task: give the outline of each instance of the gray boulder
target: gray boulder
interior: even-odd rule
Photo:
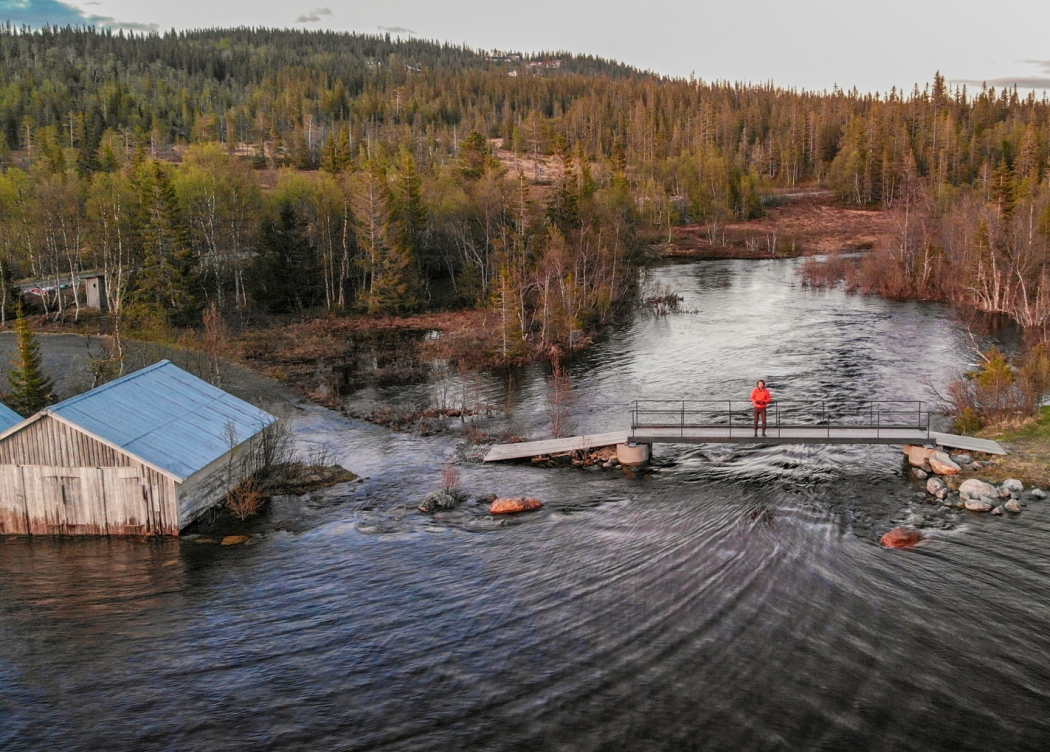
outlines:
[[[932,477],[927,480],[926,489],[929,494],[942,500],[947,494],[947,487],[943,480],[938,477]]]
[[[995,498],[997,495],[997,490],[991,485],[978,479],[972,478],[966,480],[961,483],[958,490],[960,495],[964,499],[978,499],[982,497],[988,497]]]
[[[1005,510],[1016,514],[1021,512],[1021,507],[1018,501],[1012,498],[1003,505]]]
[[[973,463],[973,459],[970,454],[962,453],[951,455],[951,459],[955,462],[960,465],[968,465]]]
[[[1001,488],[1012,494],[1020,494],[1024,489],[1024,485],[1020,480],[1014,479],[1007,479],[1002,483]]]
[[[1041,489],[1037,488],[1033,488],[1030,492],[1030,496],[1035,499],[1039,499],[1041,500],[1047,498],[1047,493]]]
[[[977,512],[990,512],[995,506],[989,501],[982,499],[966,499],[963,504],[967,510]]]
[[[461,501],[460,495],[452,491],[447,491],[443,490],[429,493],[425,496],[422,502],[418,507],[420,511],[427,513],[433,513],[455,508]]]
[[[912,469],[912,473],[915,478],[919,480],[925,480],[929,474],[924,470],[917,467]]]

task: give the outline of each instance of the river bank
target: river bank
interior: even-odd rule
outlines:
[[[796,193],[769,196],[770,203],[763,217],[743,222],[734,221],[723,225],[686,224],[674,228],[671,239],[657,244],[654,249],[660,257],[671,259],[754,259],[787,258],[871,249],[893,232],[893,219],[890,213],[877,210],[850,208],[839,204],[832,191],[809,190]]]
[[[1050,406],[1042,408],[1039,415],[1018,427],[984,429],[977,435],[998,441],[1007,449],[1008,455],[997,462],[994,473],[989,474],[992,480],[1001,481],[1009,477],[1017,477],[1045,488],[1050,484]]]

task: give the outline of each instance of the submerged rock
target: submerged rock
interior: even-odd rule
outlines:
[[[957,464],[946,454],[942,452],[935,452],[928,457],[928,461],[933,471],[939,475],[954,475],[961,472],[961,467]]]
[[[498,514],[512,514],[521,512],[537,510],[543,507],[543,502],[535,498],[498,498],[490,505],[490,513],[495,515]]]
[[[460,495],[453,491],[445,490],[441,491],[433,492],[427,494],[418,508],[421,512],[432,513],[455,508],[460,502]]]
[[[1041,489],[1037,488],[1032,488],[1029,495],[1033,498],[1041,500],[1047,498],[1047,493]]]
[[[978,479],[972,478],[966,480],[961,483],[958,490],[961,496],[965,499],[978,499],[982,497],[989,497],[994,498],[997,494],[997,490],[991,485]]]
[[[1001,506],[995,506],[991,511],[992,516],[993,515],[1000,516],[1003,514],[1003,507]]]
[[[880,541],[882,545],[887,548],[902,548],[914,546],[923,540],[923,536],[920,531],[906,527],[899,527],[889,531],[883,535]]]
[[[221,541],[221,545],[224,546],[236,545],[246,543],[251,537],[247,535],[227,535]]]
[[[920,480],[924,480],[928,477],[928,473],[920,468],[912,468],[912,473],[914,477]]]

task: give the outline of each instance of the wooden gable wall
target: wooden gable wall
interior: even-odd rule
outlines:
[[[134,458],[97,440],[89,434],[48,415],[0,441],[0,534],[155,534],[178,535],[177,483],[172,478],[145,465]]]

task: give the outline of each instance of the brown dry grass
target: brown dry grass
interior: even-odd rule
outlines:
[[[258,482],[254,478],[250,478],[228,492],[225,501],[225,505],[239,520],[243,521],[249,517],[255,515],[258,511],[265,499]]]
[[[290,384],[312,400],[325,404],[337,402],[341,376],[338,369],[353,361],[361,348],[373,349],[381,355],[379,369],[373,376],[388,383],[416,380],[425,376],[424,360],[440,357],[454,361],[473,369],[491,365],[496,357],[498,345],[495,316],[484,310],[428,313],[404,317],[353,315],[349,316],[321,315],[313,319],[248,331],[233,339],[233,357],[242,364]],[[427,337],[430,332],[440,332],[437,338]]]
[[[723,258],[770,258],[769,245],[775,235],[779,256],[816,255],[845,250],[872,249],[880,239],[892,232],[890,215],[883,211],[848,208],[837,205],[827,192],[812,192],[786,201],[780,205],[768,208],[765,216],[759,219],[728,224],[725,229],[726,245],[711,244],[706,227],[698,224],[683,225],[675,229],[673,242],[659,246],[662,252],[667,257]]]

